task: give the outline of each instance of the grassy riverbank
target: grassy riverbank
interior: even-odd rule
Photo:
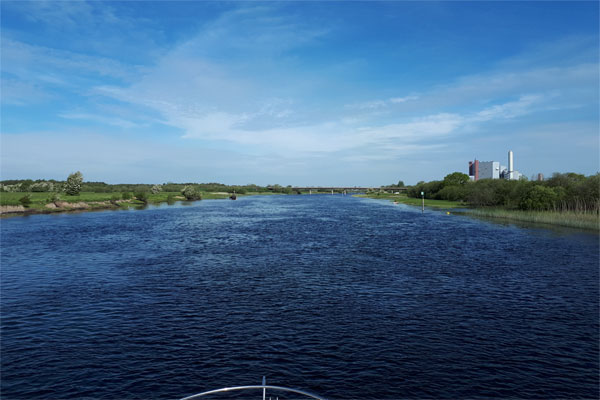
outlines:
[[[511,210],[499,208],[476,208],[460,211],[466,215],[487,218],[496,218],[511,221],[538,223],[582,229],[600,231],[600,217],[598,213],[590,212],[584,212],[532,211]],[[373,193],[369,194],[355,195],[361,197],[377,199],[384,199],[410,205],[421,207],[422,203],[421,199],[408,197],[402,194]],[[425,199],[425,206],[436,208],[455,208],[466,207],[469,206],[461,202],[457,202],[440,200]]]
[[[586,213],[576,212],[532,211],[509,210],[492,208],[481,208],[479,209],[473,209],[465,211],[465,215],[470,215],[478,217],[493,218],[523,222],[540,223],[582,229],[600,231],[600,219],[599,214],[591,212]]]
[[[20,201],[27,193],[19,192],[0,192],[0,198],[1,214],[26,214],[47,213],[67,211],[89,211],[103,209],[110,209],[127,208],[131,206],[137,206],[145,204],[145,203],[134,198],[128,199],[123,199],[121,193],[106,193],[82,192],[76,196],[69,196],[63,193],[60,194],[60,200],[52,202],[51,193],[43,192],[37,192],[29,193],[31,202],[27,208],[23,207]],[[152,204],[158,204],[170,201],[186,201],[180,192],[161,192],[156,194],[147,193],[148,198],[147,203]],[[202,199],[228,199],[231,193],[223,192],[201,192]],[[236,196],[267,194],[273,194],[273,192],[251,192]]]
[[[408,197],[403,194],[375,193],[371,193],[367,194],[354,195],[358,197],[377,199],[386,199],[392,201],[396,201],[404,204],[416,206],[422,206],[422,199]],[[465,203],[454,201],[425,199],[425,207],[444,208],[455,208],[466,207]]]
[[[83,202],[85,203],[110,202],[114,196],[121,200],[123,199],[121,193],[105,193],[81,192],[80,195],[72,196],[60,193],[60,202],[75,203]],[[46,204],[51,203],[50,196],[52,194],[45,192],[29,192],[31,203],[28,208],[44,208]],[[5,206],[5,205],[16,206],[21,205],[19,200],[27,194],[19,192],[0,193],[0,205]],[[173,197],[182,195],[178,193],[162,192],[157,194],[148,194],[148,202],[155,203],[166,202],[170,194]],[[129,199],[129,203],[140,204],[140,201],[133,199]]]

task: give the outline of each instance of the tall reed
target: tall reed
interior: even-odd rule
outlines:
[[[492,208],[482,208],[467,210],[468,214],[480,217],[499,218],[510,220],[526,222],[541,223],[590,230],[600,231],[600,215],[597,207],[595,211],[582,206],[578,211],[564,209],[561,211],[557,210],[549,211],[527,211],[511,210]]]

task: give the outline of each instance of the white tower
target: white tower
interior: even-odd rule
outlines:
[[[513,153],[514,152],[510,151],[508,153],[508,174],[509,180],[513,180],[514,178],[514,174],[513,157]]]

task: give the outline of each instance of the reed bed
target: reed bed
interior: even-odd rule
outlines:
[[[590,230],[600,231],[600,216],[598,211],[583,210],[577,211],[530,211],[510,210],[490,208],[479,208],[466,211],[468,214],[480,217],[499,218],[517,221],[539,223]]]

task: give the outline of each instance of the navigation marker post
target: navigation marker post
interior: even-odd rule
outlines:
[[[422,213],[424,213],[424,193],[422,190],[421,194],[422,198]]]

